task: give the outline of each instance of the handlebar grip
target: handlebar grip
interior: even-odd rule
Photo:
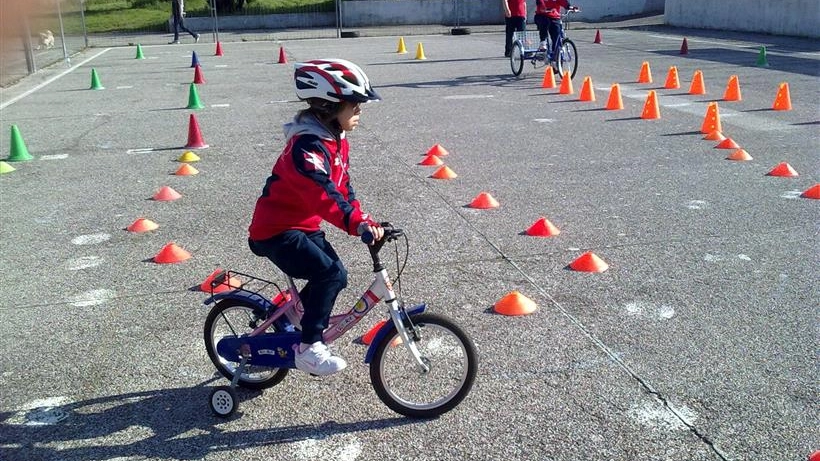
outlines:
[[[360,237],[362,242],[369,245],[370,244],[374,241],[374,237],[372,233],[369,231],[365,231]]]

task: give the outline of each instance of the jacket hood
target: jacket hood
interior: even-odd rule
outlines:
[[[335,140],[336,136],[310,112],[297,114],[292,121],[283,125],[283,131],[287,141],[296,136],[308,134],[315,135],[322,139],[331,140]],[[339,137],[344,139],[344,132],[342,131]]]

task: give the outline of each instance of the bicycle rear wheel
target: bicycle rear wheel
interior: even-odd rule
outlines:
[[[239,362],[232,362],[218,355],[216,346],[223,337],[240,337],[248,335],[264,320],[264,313],[256,306],[236,300],[227,299],[217,303],[211,310],[207,316],[204,328],[204,339],[207,352],[210,359],[217,369],[225,378],[232,380],[239,366]],[[288,369],[275,368],[246,365],[244,371],[238,379],[238,385],[245,388],[258,390],[271,387],[281,382],[287,375]],[[273,324],[266,332],[275,332],[282,331]]]
[[[524,62],[524,55],[523,46],[520,41],[516,41],[513,45],[510,55],[510,64],[513,75],[518,76],[522,73]]]
[[[429,367],[429,372],[422,373],[401,340],[397,330],[393,327],[379,344],[370,367],[371,382],[379,398],[393,411],[406,416],[418,418],[433,418],[453,409],[464,399],[471,389],[478,369],[478,357],[474,344],[462,329],[446,317],[430,313],[423,313],[412,317],[412,321],[419,330],[420,340],[415,342],[424,363]]]
[[[577,70],[578,62],[577,49],[573,41],[569,39],[564,39],[557,59],[556,59],[558,74],[562,78],[565,71],[569,74],[570,79],[574,78]]]

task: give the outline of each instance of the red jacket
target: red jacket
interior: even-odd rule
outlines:
[[[527,17],[526,10],[526,0],[506,0],[506,1],[511,13],[511,17]]]
[[[359,224],[363,222],[373,222],[368,215],[362,212],[349,181],[348,169],[349,147],[343,131],[338,142],[328,130],[309,113],[284,126],[287,144],[274,165],[260,196],[257,200],[249,230],[249,237],[253,240],[265,240],[287,230],[294,229],[309,232],[319,231],[322,220],[327,221],[351,235],[356,235]]]
[[[536,0],[536,10],[535,14],[538,15],[546,16],[552,19],[560,19],[560,8],[562,7],[566,9],[570,9],[570,3],[566,0]]]

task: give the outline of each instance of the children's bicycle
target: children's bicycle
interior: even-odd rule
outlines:
[[[539,31],[515,31],[513,35],[513,44],[510,56],[510,64],[513,75],[518,76],[522,73],[525,61],[529,61],[535,69],[550,64],[557,78],[561,79],[566,71],[569,75],[570,79],[574,78],[577,70],[578,62],[577,48],[572,40],[567,37],[565,32],[568,28],[568,18],[569,14],[581,11],[577,9],[571,9],[561,15],[562,25],[558,39],[551,46],[541,47]]]
[[[383,222],[384,238],[376,242],[368,232],[361,238],[368,245],[375,275],[372,283],[351,309],[343,314],[331,316],[328,327],[323,334],[324,343],[329,344],[341,337],[370,312],[383,299],[389,315],[375,334],[365,354],[364,362],[369,364],[371,383],[378,396],[389,408],[402,415],[418,418],[436,417],[456,407],[471,390],[478,369],[478,355],[472,340],[459,326],[445,316],[428,312],[425,303],[407,308],[401,300],[400,278],[409,254],[409,243],[402,230]],[[217,416],[228,417],[239,407],[235,387],[259,390],[278,385],[295,365],[295,347],[301,342],[300,321],[303,311],[298,289],[291,277],[287,278],[288,289],[282,290],[276,283],[234,271],[225,271],[215,276],[211,284],[211,295],[203,302],[207,305],[213,304],[204,325],[204,340],[208,355],[220,374],[231,381],[230,386],[216,386],[210,394],[210,407]],[[386,242],[394,242],[397,271],[395,292],[387,271],[380,260],[379,253]],[[405,252],[404,263],[399,266],[399,240],[404,237]],[[223,291],[226,285],[233,289]]]

